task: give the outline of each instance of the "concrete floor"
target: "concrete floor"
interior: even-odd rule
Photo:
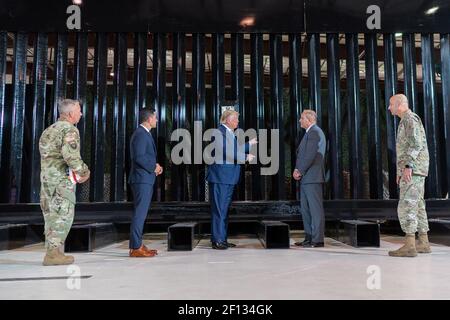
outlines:
[[[165,234],[146,235],[145,243],[159,250],[159,256],[152,258],[127,258],[128,242],[117,243],[89,253],[75,253],[75,266],[45,267],[41,265],[44,252],[43,244],[39,244],[8,251],[0,251],[0,299],[179,299],[183,300],[200,299],[287,299],[450,299],[450,247],[432,245],[433,254],[422,254],[415,258],[392,258],[387,255],[388,250],[399,247],[402,238],[382,236],[381,248],[354,248],[328,238],[325,248],[304,249],[293,246],[289,249],[264,250],[258,239],[251,236],[243,236],[228,239],[239,246],[225,251],[211,250],[208,239],[203,240],[192,252],[168,252]],[[291,239],[292,243],[301,239],[301,234],[293,232]]]

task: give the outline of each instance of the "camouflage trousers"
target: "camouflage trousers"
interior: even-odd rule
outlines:
[[[45,247],[48,249],[56,248],[62,245],[66,239],[72,225],[74,219],[75,193],[75,186],[69,181],[63,181],[56,185],[57,186],[47,183],[41,183],[40,204],[43,213],[45,224],[44,230],[45,240]]]
[[[402,230],[407,234],[412,234],[418,231],[424,233],[429,231],[426,209],[425,208],[424,193],[425,177],[423,176],[413,175],[411,181],[407,183],[401,179],[400,182],[400,191],[398,207],[398,217]]]

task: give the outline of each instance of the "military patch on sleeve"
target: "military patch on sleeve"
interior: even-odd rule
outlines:
[[[75,132],[69,131],[65,136],[65,143],[66,143],[73,149],[77,149],[78,147],[78,134]]]

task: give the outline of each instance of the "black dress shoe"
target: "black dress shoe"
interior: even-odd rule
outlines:
[[[228,246],[224,243],[214,242],[213,241],[212,246],[213,249],[222,250],[228,249]]]
[[[296,242],[295,245],[298,246],[307,247],[311,245],[311,240],[307,235],[303,242]]]
[[[236,244],[232,243],[226,241],[225,244],[226,244],[228,248],[232,248],[236,247]]]
[[[310,241],[305,239],[303,242],[295,242],[295,245],[298,246],[307,247],[311,245],[311,242]]]
[[[312,248],[317,247],[324,247],[324,243],[323,242],[319,242],[315,243],[316,242],[310,242],[312,243],[308,246]]]

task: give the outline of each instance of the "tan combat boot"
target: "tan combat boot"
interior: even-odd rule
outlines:
[[[405,239],[405,245],[400,248],[394,251],[389,251],[389,256],[398,257],[416,257],[417,253],[415,245],[415,234],[406,234]]]
[[[429,243],[427,233],[419,233],[419,237],[418,242],[416,246],[416,249],[418,253],[431,253],[431,249]]]
[[[60,252],[58,248],[54,248],[52,249],[48,249],[46,254],[44,258],[43,264],[44,266],[61,265],[68,265],[73,263],[74,261],[74,257],[72,256],[67,255],[67,256]]]

